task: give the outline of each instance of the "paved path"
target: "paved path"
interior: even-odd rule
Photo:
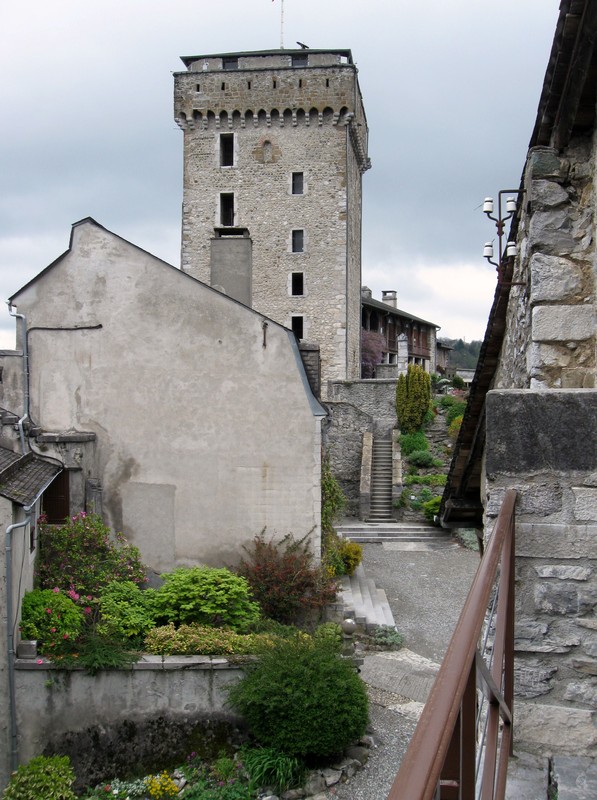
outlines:
[[[387,795],[413,732],[419,714],[453,631],[479,561],[478,554],[464,549],[448,537],[443,543],[389,542],[363,545],[365,571],[387,595],[398,629],[405,637],[405,648],[399,651],[366,654],[361,674],[369,687],[372,732],[376,743],[367,766],[350,781],[330,791],[328,796],[343,800],[383,800]]]

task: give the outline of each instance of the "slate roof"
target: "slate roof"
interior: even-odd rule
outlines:
[[[361,300],[362,306],[366,306],[377,309],[395,316],[399,316],[411,321],[424,324],[439,330],[440,326],[430,321],[421,318],[383,302],[370,298],[361,296]]]
[[[46,460],[32,453],[20,455],[0,446],[0,496],[5,497],[22,506],[29,506],[58,473],[62,472],[62,465],[57,462]]]

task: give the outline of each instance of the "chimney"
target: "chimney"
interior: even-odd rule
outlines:
[[[372,291],[369,287],[365,286],[361,286],[361,298],[364,299],[372,299]]]
[[[382,290],[382,302],[386,303],[394,308],[397,308],[397,292],[394,290]]]

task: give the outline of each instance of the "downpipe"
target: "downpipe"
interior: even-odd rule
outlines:
[[[10,315],[21,320],[22,329],[23,373],[23,416],[18,420],[17,427],[18,427],[22,454],[26,455],[26,449],[24,429],[25,422],[29,420],[30,403],[29,386],[29,360],[27,334],[27,325],[26,316],[14,310],[12,305],[9,300],[8,305],[8,310]]]

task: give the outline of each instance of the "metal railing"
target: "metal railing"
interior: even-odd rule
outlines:
[[[508,763],[513,744],[512,733],[514,614],[514,539],[516,491],[507,490],[489,543],[482,558],[440,669],[387,800],[504,800]]]

